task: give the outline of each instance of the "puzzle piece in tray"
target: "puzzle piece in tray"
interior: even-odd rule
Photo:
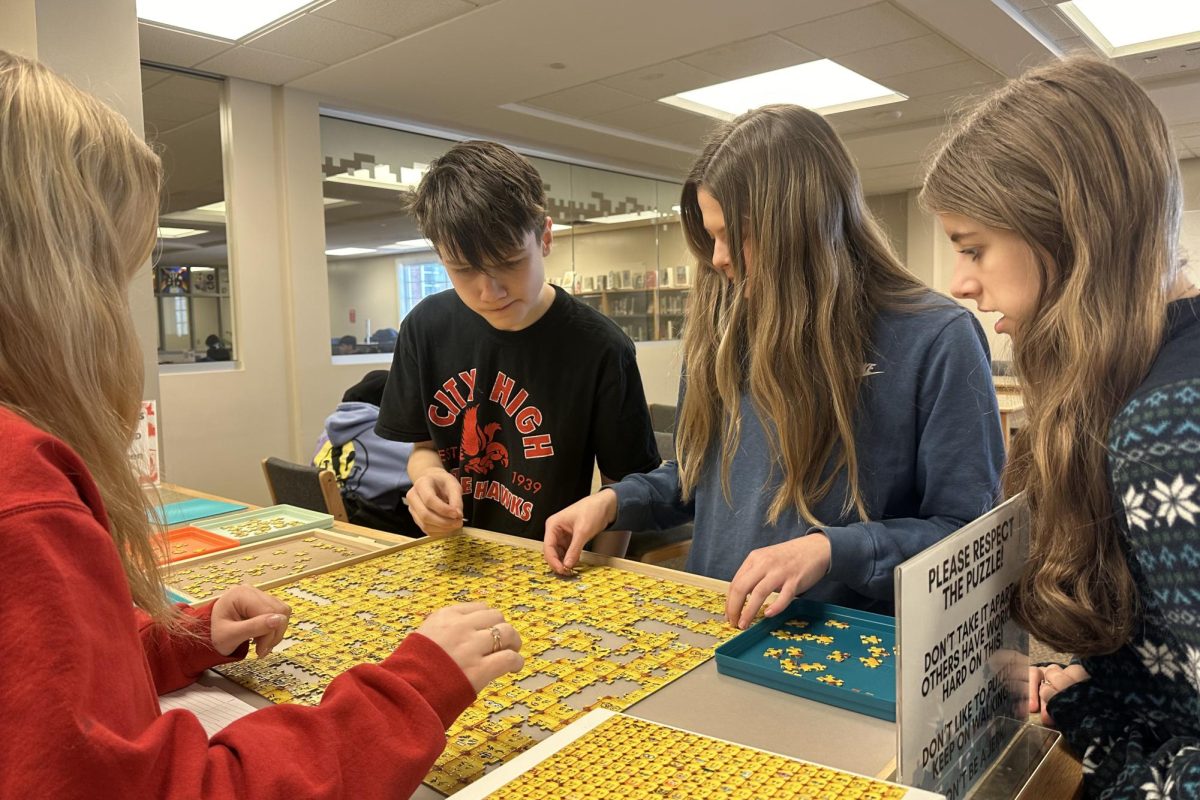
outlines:
[[[714,647],[736,632],[723,622],[724,598],[721,593],[606,567],[585,567],[574,580],[559,579],[543,564],[539,552],[457,535],[313,576],[270,590],[294,608],[285,651],[266,659],[221,667],[225,675],[272,700],[316,704],[329,680],[359,662],[383,660],[431,610],[453,603],[482,599],[503,611],[525,641],[526,669],[493,682],[447,732],[451,744],[425,781],[439,791],[454,791],[476,779],[488,766],[505,761],[593,708],[624,709],[712,656]]]
[[[873,645],[879,645],[882,641],[879,636],[871,635],[860,635],[860,640],[862,644]]]
[[[722,797],[731,800],[811,797],[832,800],[902,800],[909,792],[904,787],[812,764],[620,715],[610,718],[488,795],[489,800],[540,800],[560,797],[599,800],[632,800],[670,798]]]
[[[842,630],[850,628],[850,624],[839,620],[830,619],[825,621],[825,626]]]
[[[850,657],[849,654],[839,650],[834,650],[826,656],[827,660],[834,661],[840,663],[845,661]]]
[[[844,685],[844,680],[838,678],[832,675],[822,675],[816,679],[820,682],[825,683],[833,686],[840,687]]]

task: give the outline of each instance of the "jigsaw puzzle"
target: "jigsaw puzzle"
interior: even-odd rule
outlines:
[[[199,521],[195,525],[208,531],[236,539],[243,544],[317,528],[331,528],[333,523],[332,515],[284,504],[233,514],[228,514]]]
[[[447,748],[425,781],[439,791],[450,794],[594,708],[625,709],[710,658],[716,645],[735,633],[723,620],[724,593],[607,567],[585,566],[574,579],[559,578],[550,571],[537,551],[464,536],[452,536],[303,579],[270,591],[291,604],[294,618],[287,637],[270,657],[219,668],[230,679],[276,702],[316,704],[331,679],[357,663],[383,660],[432,610],[454,603],[482,600],[503,611],[522,636],[525,669],[492,682],[450,728]]]
[[[930,796],[893,784],[801,761],[623,715],[617,713],[487,796],[491,800],[542,800],[546,798],[587,798],[593,800],[698,800],[703,797],[730,800],[895,800],[913,795]]]

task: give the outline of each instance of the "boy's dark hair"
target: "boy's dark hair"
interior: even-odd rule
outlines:
[[[540,235],[546,219],[546,201],[542,179],[530,162],[509,148],[493,142],[473,140],[457,144],[442,156],[433,160],[411,201],[410,208],[425,236],[433,242],[443,258],[470,265],[482,271],[502,265],[518,250],[524,247],[530,231]]]
[[[364,402],[377,406],[381,405],[385,385],[389,375],[388,370],[374,370],[367,373],[361,381],[345,391],[342,398],[342,402]]]

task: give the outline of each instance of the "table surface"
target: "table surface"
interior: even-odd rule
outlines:
[[[710,660],[631,707],[625,713],[694,732],[873,777],[888,777],[893,771],[897,732],[894,724],[802,698],[717,673],[715,660]],[[722,591],[728,589],[726,582],[632,561],[584,553],[587,561]],[[267,707],[270,701],[210,671],[199,682],[206,685],[217,686],[256,707]],[[540,542],[466,527],[462,534],[540,551]],[[197,497],[226,499],[164,483],[159,492],[162,503]],[[419,547],[421,542],[337,522],[334,529],[390,537]],[[442,795],[423,784],[412,797],[421,800],[441,799]]]

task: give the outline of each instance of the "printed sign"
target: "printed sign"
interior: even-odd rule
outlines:
[[[895,586],[898,653],[897,706],[900,782],[943,793],[951,800],[963,797],[1020,726],[992,724],[1002,718],[1024,720],[1028,687],[1027,635],[1010,618],[1010,602],[1028,552],[1029,511],[1023,495],[1019,495],[897,567]]]
[[[130,457],[133,467],[141,482],[155,485],[159,484],[158,419],[156,412],[156,400],[146,400],[141,403],[138,423],[130,450]]]

